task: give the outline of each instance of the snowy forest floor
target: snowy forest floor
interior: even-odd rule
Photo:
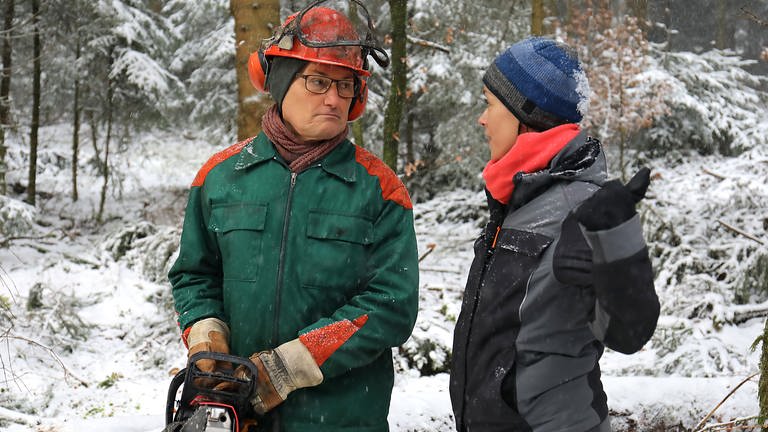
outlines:
[[[43,129],[38,180],[39,201],[31,225],[11,238],[0,238],[0,298],[7,306],[0,313],[0,430],[11,432],[160,431],[171,370],[184,367],[185,351],[179,339],[164,273],[178,241],[187,187],[199,167],[216,149],[201,139],[157,133],[135,137],[112,156],[112,173],[103,225],[94,222],[101,182],[91,149],[83,148],[79,178],[81,199],[71,202],[69,131],[65,126]],[[662,313],[656,336],[642,351],[630,357],[607,350],[601,364],[615,431],[692,430],[727,394],[758,369],[759,354],[749,348],[762,331],[765,317],[735,319],[745,308],[758,311],[766,294],[750,291],[745,275],[766,247],[723,228],[716,220],[729,221],[765,240],[768,156],[759,150],[734,158],[690,156],[683,160],[649,161],[655,173],[645,217],[654,256]],[[411,339],[394,353],[398,372],[389,416],[392,431],[452,431],[453,422],[448,395],[447,365],[453,329],[472,252],[471,245],[486,215],[482,192],[456,190],[414,206],[420,254],[434,248],[420,264],[421,311]],[[745,382],[715,413],[709,424],[757,415],[757,377]],[[11,145],[9,184],[26,184],[27,149],[21,140]],[[733,305],[733,289],[746,286],[742,305]],[[704,173],[703,168],[715,170],[722,178]]]

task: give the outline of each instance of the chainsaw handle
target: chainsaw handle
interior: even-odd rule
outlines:
[[[234,397],[247,398],[255,391],[256,379],[258,372],[256,366],[249,358],[209,351],[201,351],[188,358],[186,377],[184,383],[184,391],[182,395],[184,401],[184,393],[189,394],[202,395],[215,400]],[[232,364],[232,368],[218,369],[212,372],[206,372],[199,369],[196,363],[200,360],[213,360],[217,362],[224,362]],[[209,382],[214,381],[233,384],[235,391],[221,390],[199,386],[195,384],[201,380]],[[236,377],[235,373],[241,366],[251,372],[244,377]]]
[[[216,352],[205,351],[196,353],[188,358],[187,367],[179,371],[173,378],[169,387],[166,408],[166,425],[170,425],[174,422],[185,421],[193,414],[195,406],[201,403],[208,404],[221,403],[225,406],[230,406],[238,413],[247,412],[250,408],[250,397],[255,391],[258,372],[255,365],[249,358]],[[231,368],[221,369],[211,372],[201,371],[197,366],[198,360],[212,360],[231,364]],[[232,384],[223,388],[216,389],[203,386],[197,383],[211,383],[211,382]],[[242,366],[250,373],[243,378],[235,377],[235,371]],[[180,387],[182,393],[177,401],[176,397]],[[174,409],[178,402],[178,410]]]

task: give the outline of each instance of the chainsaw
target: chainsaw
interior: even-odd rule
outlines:
[[[165,416],[166,427],[163,432],[249,432],[255,429],[255,417],[249,399],[255,388],[256,377],[258,373],[255,365],[247,358],[214,352],[199,352],[190,357],[186,368],[178,372],[171,381],[168,392]],[[200,370],[197,366],[197,361],[206,359],[230,363],[232,367],[215,371],[211,373]],[[249,378],[235,377],[235,370],[240,366],[247,368]],[[207,386],[202,383],[216,383],[216,387]]]

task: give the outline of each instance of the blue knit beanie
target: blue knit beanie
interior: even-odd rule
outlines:
[[[530,37],[513,45],[497,57],[483,77],[483,83],[523,124],[541,131],[566,123],[579,123],[587,109],[589,90],[587,79],[575,52],[565,44],[541,37]]]

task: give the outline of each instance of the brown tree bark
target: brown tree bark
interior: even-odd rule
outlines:
[[[384,141],[383,148],[383,160],[392,170],[397,171],[398,146],[400,141],[399,132],[402,115],[406,97],[407,70],[406,59],[406,36],[407,0],[389,0],[392,28],[391,32],[392,40],[392,79],[388,103],[385,112],[383,137]]]
[[[0,195],[5,195],[7,192],[7,184],[6,179],[7,169],[6,160],[7,147],[5,143],[5,132],[10,126],[10,94],[12,51],[12,25],[14,14],[15,0],[7,0],[5,11],[4,19],[2,51],[2,72],[0,76]]]
[[[32,0],[33,28],[33,76],[32,117],[30,127],[30,158],[26,202],[34,206],[36,195],[36,178],[38,143],[38,134],[40,123],[41,76],[41,45],[39,23],[39,0]]]
[[[544,4],[543,0],[532,0],[531,27],[531,35],[537,35],[539,36],[544,34],[543,24],[544,20]]]
[[[230,0],[230,9],[235,21],[235,32],[236,42],[235,63],[238,91],[238,112],[237,117],[238,139],[242,140],[255,135],[261,130],[261,117],[271,103],[268,96],[260,93],[252,85],[249,78],[247,65],[250,54],[258,50],[262,40],[272,35],[272,29],[279,25],[279,13],[280,7],[279,0],[264,0],[257,2],[250,0]]]

